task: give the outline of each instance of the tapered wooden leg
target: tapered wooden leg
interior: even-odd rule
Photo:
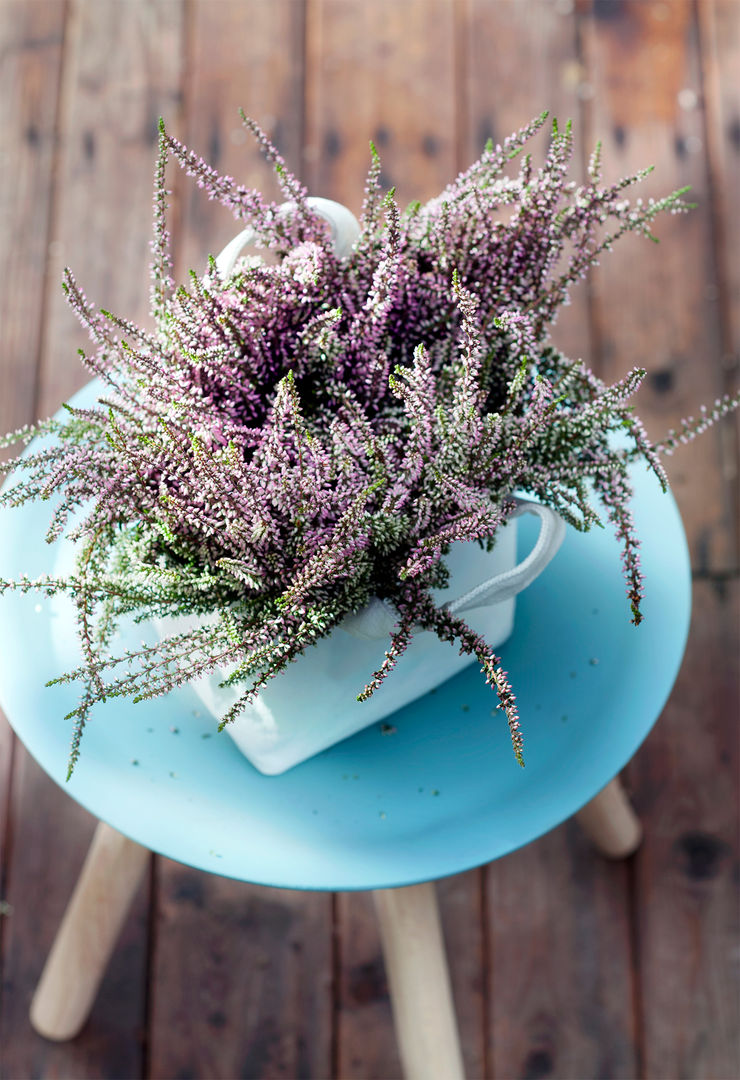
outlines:
[[[637,849],[642,839],[642,826],[630,804],[619,779],[615,778],[580,811],[576,815],[576,819],[595,845],[606,857],[621,858],[631,854]]]
[[[462,1080],[464,1072],[434,883],[430,883],[373,892],[378,917],[398,1042],[406,1080]]]
[[[45,1038],[60,1041],[73,1038],[83,1026],[91,1009],[111,953],[149,860],[150,851],[128,839],[104,823],[99,823],[77,884],[62,921],[31,1004],[30,1017],[34,1029]]]

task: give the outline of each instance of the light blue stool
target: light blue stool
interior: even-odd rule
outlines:
[[[525,770],[514,762],[505,721],[475,664],[388,719],[391,735],[374,726],[280,776],[267,778],[254,770],[186,688],[136,707],[117,699],[98,709],[83,737],[81,758],[70,784],[64,782],[71,726],[62,718],[76,703],[76,688],[64,685],[45,690],[44,683],[67,668],[56,649],[49,598],[11,594],[0,600],[0,703],[17,734],[48,774],[101,822],[32,1004],[32,1020],[39,1033],[54,1039],[72,1038],[84,1023],[150,850],[194,867],[248,882],[297,889],[374,891],[403,1065],[408,1077],[452,1079],[464,1075],[432,880],[487,863],[533,840],[577,813],[582,825],[605,855],[628,855],[639,843],[641,829],[615,777],[647,735],[665,704],[683,657],[690,616],[690,568],[684,532],[674,500],[641,466],[632,473],[636,491],[633,507],[646,577],[645,620],[638,629],[631,625],[616,538],[609,528],[582,535],[571,529],[550,567],[518,598],[515,632],[500,650],[518,699],[525,740]],[[44,503],[4,512],[0,526],[0,577],[50,572],[55,554],[43,542],[50,507]],[[532,546],[537,523],[523,518],[519,531],[520,557]],[[402,660],[392,678],[403,678]]]

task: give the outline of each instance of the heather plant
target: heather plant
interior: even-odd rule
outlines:
[[[360,703],[379,689],[419,628],[431,630],[477,660],[507,719],[516,756],[523,765],[520,723],[513,691],[499,659],[463,619],[433,601],[430,590],[447,585],[445,556],[454,540],[490,545],[515,508],[511,492],[524,489],[582,532],[609,520],[619,536],[632,622],[640,623],[643,583],[630,503],[629,465],[642,459],[667,489],[661,459],[739,403],[727,396],[653,445],[629,402],[646,374],[639,366],[611,386],[554,347],[549,333],[572,288],[623,233],[649,236],[657,214],[687,211],[681,190],[659,200],[629,201],[624,192],[649,170],[607,186],[601,182],[599,149],[591,157],[584,185],[569,179],[573,134],[556,126],[540,168],[522,150],[546,120],[544,114],[496,147],[489,143],[480,158],[434,200],[399,210],[392,192],[381,191],[379,158],[373,147],[358,241],[346,259],[335,256],[326,222],[311,209],[305,190],[255,123],[243,117],[274,167],[285,203],[278,204],[220,174],[161,127],[155,182],[150,328],[92,306],[69,269],[63,285],[72,309],[88,331],[94,347],[81,360],[105,387],[94,409],[65,406],[67,415],[12,434],[4,445],[50,435],[3,469],[18,474],[0,496],[1,506],[56,498],[47,537],[51,543],[65,533],[77,544],[76,572],[68,576],[0,582],[0,588],[68,593],[76,605],[82,663],[55,682],[80,682],[69,769],[77,762],[82,731],[93,705],[116,696],[150,699],[204,674],[223,669],[241,694],[220,720],[225,726],[290,662],[376,596],[394,606],[398,619],[376,669],[356,692]],[[169,158],[253,230],[256,247],[273,253],[270,261],[244,257],[226,277],[211,258],[206,272],[175,286],[166,220],[165,171]],[[140,622],[174,614],[205,616],[194,628],[127,652],[112,649],[114,631],[126,616]]]

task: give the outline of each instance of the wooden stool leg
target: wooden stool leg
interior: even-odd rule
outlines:
[[[464,1072],[434,883],[429,882],[413,886],[374,891],[373,895],[378,917],[396,1030],[405,1077],[412,1080],[462,1080]]]
[[[59,929],[31,1004],[30,1017],[34,1029],[45,1038],[60,1041],[73,1038],[83,1026],[89,1014],[110,956],[131,903],[146,869],[150,852],[102,822],[97,828],[76,886]]]
[[[601,853],[610,858],[621,858],[631,854],[636,850],[642,839],[642,827],[629,802],[619,779],[615,777],[609,784],[575,815],[580,825]]]

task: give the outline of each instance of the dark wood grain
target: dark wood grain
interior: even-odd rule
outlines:
[[[740,582],[734,581],[701,580],[694,587],[694,609],[686,659],[669,706],[629,769],[636,808],[645,826],[645,840],[636,857],[636,913],[645,1076],[658,1080],[673,1080],[680,1075],[697,1079],[740,1076],[740,1015],[736,965],[740,922],[737,896],[740,874],[737,719],[740,714],[739,672]]]
[[[148,912],[146,889],[141,890],[131,909],[86,1027],[72,1043],[51,1043],[32,1032],[28,1016],[31,997],[80,870],[94,829],[95,819],[48,780],[24,749],[19,747],[14,770],[11,815],[13,841],[10,852],[7,895],[13,909],[3,940],[2,1010],[0,1014],[0,1072],[4,1080],[20,1080],[27,1077],[73,1077],[77,1080],[104,1076],[116,1080],[129,1080],[142,1074],[145,1031],[146,937]]]
[[[719,285],[712,245],[712,212],[700,94],[701,80],[694,6],[687,0],[663,3],[602,0],[582,20],[582,36],[593,95],[589,103],[590,127],[603,140],[606,179],[615,179],[653,163],[656,171],[633,192],[647,200],[688,184],[697,208],[686,216],[664,216],[655,226],[659,247],[637,237],[626,237],[604,258],[593,283],[601,374],[611,382],[634,366],[644,366],[650,373],[634,402],[651,436],[659,438],[683,416],[696,415],[702,403],[711,405],[723,390],[721,371],[722,344],[719,327]],[[685,523],[694,568],[701,572],[736,569],[737,561],[731,499],[722,468],[721,434],[714,428],[687,450],[681,448],[667,463],[669,477]]]
[[[155,961],[152,973],[154,988],[151,1027],[151,1077],[169,1080],[173,1077],[243,1077],[252,1080],[279,1077],[328,1077],[330,1069],[331,917],[327,918],[327,895],[254,887],[198,872],[162,859],[160,863]]]
[[[80,0],[70,5],[66,26],[66,46],[60,105],[59,158],[52,212],[52,246],[49,261],[49,293],[38,409],[47,416],[91,377],[75,353],[89,342],[65,303],[61,285],[63,267],[69,265],[92,303],[134,320],[147,321],[149,298],[148,263],[158,116],[172,113],[180,99],[183,76],[183,6],[166,0],[131,0],[124,4]]]
[[[146,313],[148,303],[147,256],[157,116],[179,96],[182,30],[180,5],[161,3],[98,4],[85,1],[52,7],[64,21],[64,47],[60,89],[49,85],[47,92],[57,108],[55,183],[36,195],[48,220],[48,257],[46,261],[46,290],[40,307],[45,317],[36,410],[47,415],[89,377],[76,355],[76,347],[87,343],[60,295],[62,265],[71,263],[92,300],[136,318]],[[14,767],[8,897],[15,910],[8,927],[4,960],[3,1043],[6,1047],[7,1078],[60,1075],[132,1077],[142,1072],[145,1016],[147,947],[147,902],[143,894],[132,911],[90,1023],[74,1043],[56,1046],[32,1034],[27,1016],[29,1001],[91,836],[93,820],[21,754]],[[36,10],[36,5],[11,4],[11,12]],[[60,26],[47,32],[46,43],[60,39]],[[39,264],[29,258],[23,274]]]
[[[0,6],[0,158],[4,164],[0,189],[0,270],[4,284],[0,297],[0,326],[2,330],[2,362],[0,366],[0,430],[15,428],[33,421],[43,321],[52,171],[54,160],[58,87],[64,32],[64,7],[56,3],[28,5],[6,3]],[[23,762],[20,749],[12,753],[13,736],[4,719],[0,717],[0,898],[3,902],[0,929],[0,1074],[4,1077],[31,1075],[30,1061],[45,1061],[45,1047],[31,1038],[27,1014],[29,992],[39,971],[33,969],[39,956],[34,943],[53,934],[57,916],[53,902],[64,882],[52,892],[51,911],[37,911],[15,876],[15,848],[32,842],[32,834],[46,827],[42,816],[32,814],[28,830],[21,829],[10,798],[17,793]],[[31,895],[42,896],[43,880],[39,880]],[[15,784],[10,778],[15,760]]]
[[[200,0],[191,6],[189,34],[188,73],[185,88],[185,129],[179,134],[216,168],[241,182],[258,188],[271,198],[281,198],[273,169],[259,154],[253,135],[243,125],[239,115],[240,108],[268,133],[293,173],[301,175],[303,166],[303,133],[304,111],[303,88],[305,13],[303,0],[286,3],[264,3],[259,0],[220,0],[216,8],[210,0]],[[230,213],[204,197],[194,184],[186,181],[183,192],[187,215],[181,235],[181,269],[200,268],[207,253],[216,254],[243,226],[236,223]]]
[[[0,293],[0,326],[2,330],[2,360],[0,364],[0,431],[4,432],[33,421],[43,317],[43,293],[48,239],[49,191],[53,164],[57,93],[64,27],[64,11],[59,5],[38,3],[32,6],[4,4],[0,8],[0,155],[3,165],[3,180],[0,184],[0,277],[6,285]],[[14,741],[12,733],[0,713],[0,903],[5,899],[9,833],[7,817]],[[0,914],[0,966],[2,962],[3,927],[9,916]],[[11,456],[12,452],[2,452],[3,460]]]
[[[740,382],[740,222],[734,204],[740,185],[740,13],[733,0],[711,0],[697,4],[701,50],[706,146],[713,210],[712,216],[714,257],[719,291],[718,300],[721,345],[720,372],[728,392],[735,390]],[[720,433],[721,441],[722,471],[729,485],[730,497],[733,502],[736,535],[740,536],[740,489],[737,484],[740,437],[740,422],[723,423]]]
[[[638,1076],[632,1010],[632,964],[628,907],[625,902],[627,869],[624,863],[609,863],[597,856],[573,821],[526,847],[488,866],[488,917],[491,928],[490,1058],[494,1077],[619,1077],[628,1080]]]
[[[382,1077],[386,1080],[398,1080],[403,1076],[394,1036],[390,1000],[381,946],[372,899],[369,893],[342,893],[337,897],[338,961],[336,1026],[336,1076],[344,1080],[359,1080],[363,1078]]]
[[[369,157],[368,144],[372,138],[382,159],[384,186],[396,186],[401,207],[412,199],[429,199],[451,180],[462,163],[458,160],[456,130],[457,119],[456,64],[459,60],[455,5],[445,0],[416,0],[402,4],[350,2],[312,2],[308,5],[306,80],[306,176],[313,193],[340,200],[359,214]],[[375,913],[367,895],[349,894],[338,899],[339,963],[336,1046],[339,1077],[392,1077],[400,1074]],[[483,1064],[480,875],[472,872],[445,883],[439,890],[443,922],[447,930],[453,987],[460,1023],[464,1057],[468,1076],[482,1076]]]
[[[456,108],[454,3],[450,0],[405,0],[401,5],[383,0],[372,5],[358,0],[310,0],[307,13],[306,92],[306,175],[313,193],[337,199],[359,214],[364,181],[370,161],[369,141],[373,139],[383,164],[382,182],[386,189],[394,187],[401,207],[414,199],[426,200],[439,192],[450,179],[455,165],[455,124]]]
[[[692,634],[680,677],[660,722],[627,770],[647,839],[635,858],[633,889],[640,1023],[637,1046],[646,1075],[654,1078],[729,1076],[737,1073],[736,991],[730,987],[727,955],[736,939],[736,900],[731,867],[736,847],[736,741],[730,717],[737,717],[737,616],[730,605],[737,581],[725,581],[737,565],[737,544],[725,442],[720,431],[713,431],[666,463],[687,530],[694,568],[706,580],[695,583]],[[724,387],[722,322],[723,288],[716,248],[716,185],[710,184],[695,5],[677,2],[670,4],[598,4],[582,26],[593,86],[592,123],[605,134],[605,148],[621,173],[638,167],[638,156],[657,164],[645,194],[690,183],[698,208],[687,218],[670,219],[658,227],[663,249],[631,254],[641,271],[629,273],[630,255],[623,245],[599,270],[595,292],[602,370],[613,378],[644,357],[652,360],[653,371],[637,402],[650,432],[657,435],[703,401],[711,403]]]
[[[0,271],[4,285],[0,298],[3,349],[0,370],[0,428],[3,432],[34,420],[35,398],[44,314],[43,302],[49,238],[51,174],[54,162],[59,78],[64,30],[64,7],[56,2],[32,4],[5,3],[0,6],[0,118],[0,153],[3,163],[3,182],[0,186]]]
[[[740,341],[740,261],[736,254],[740,246],[740,224],[737,213],[733,212],[734,198],[740,186],[740,78],[737,73],[740,62],[740,19],[734,0],[709,0],[697,5],[701,48],[704,114],[706,119],[706,140],[710,179],[714,189],[714,245],[722,279],[727,291],[724,301],[720,300],[726,352],[722,359],[722,368],[728,372],[737,371],[738,356],[731,354]]]
[[[486,1047],[487,965],[485,920],[488,916],[483,906],[483,870],[472,870],[466,873],[443,879],[437,883],[437,893],[462,1050],[466,1076],[473,1078],[487,1076]]]
[[[582,118],[583,106],[581,95],[587,79],[578,47],[575,17],[571,5],[559,5],[546,0],[512,0],[506,3],[491,3],[486,0],[468,0],[460,28],[461,43],[460,88],[463,93],[461,153],[465,164],[480,154],[487,138],[499,142],[547,109],[551,115],[545,127],[529,144],[535,164],[541,162],[546,152],[551,130],[551,118],[557,118],[561,126],[571,119],[575,137],[575,151],[570,173],[579,180],[583,175],[583,155],[590,152]],[[555,344],[570,356],[590,360],[591,352],[588,300],[584,284],[574,288],[570,305],[562,309],[554,329]]]
[[[153,994],[150,1029],[150,1068],[152,1077],[309,1077],[329,1074],[331,1039],[332,906],[330,894],[269,890],[204,874],[163,859],[158,866],[156,935],[152,966]],[[276,181],[238,117],[240,106],[274,135],[290,167],[297,172],[301,165],[303,4],[227,3],[196,3],[189,8],[187,77],[183,118],[168,126],[220,170],[278,197]],[[170,177],[180,211],[175,240],[177,278],[183,280],[190,265],[202,269],[208,253],[216,253],[242,226],[172,166]]]
[[[595,858],[576,828],[560,829],[530,847],[486,868],[488,1004],[487,1027],[487,1063],[495,1076],[635,1076],[630,934],[627,916],[627,879],[624,870]],[[563,123],[572,118],[576,143],[572,174],[579,179],[590,150],[582,112],[590,91],[572,6],[525,2],[494,4],[472,0],[467,25],[467,139],[470,157],[488,135],[498,141],[546,108]],[[564,309],[554,330],[555,342],[569,355],[594,363],[588,288],[582,283],[573,289],[570,306]],[[531,143],[535,164],[545,155],[550,126]]]

